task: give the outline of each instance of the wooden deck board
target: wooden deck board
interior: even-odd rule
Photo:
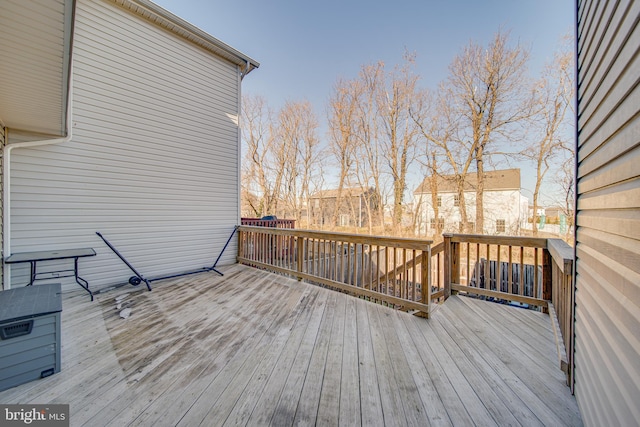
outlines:
[[[349,298],[345,300],[346,304],[345,318],[343,340],[343,345],[340,392],[339,417],[340,424],[350,426],[357,425],[361,425],[362,421],[360,402],[359,373],[359,367],[357,341],[358,330],[357,319],[357,303],[360,301],[356,298]]]
[[[405,325],[408,333],[411,337],[420,358],[417,362],[418,368],[418,372],[413,375],[425,376],[423,372],[426,370],[433,384],[434,389],[429,391],[439,399],[453,425],[473,425],[474,423],[470,414],[460,398],[451,380],[445,371],[445,364],[440,363],[436,354],[437,349],[432,349],[433,344],[428,341],[423,331],[424,327],[409,317],[405,316],[400,319]],[[442,424],[448,424],[445,419]]]
[[[367,307],[370,305],[365,301],[359,299],[356,307],[357,341],[359,368],[359,376],[360,402],[362,425],[369,426],[377,426],[384,425],[384,419],[381,402],[377,375]]]
[[[527,383],[520,378],[512,369],[520,371],[517,360],[504,360],[500,351],[493,351],[500,346],[492,346],[492,337],[481,336],[466,328],[458,328],[454,331],[455,326],[448,324],[443,324],[444,328],[450,330],[450,334],[456,337],[457,341],[466,341],[475,351],[466,351],[467,355],[472,358],[474,363],[478,365],[485,365],[487,369],[482,370],[487,381],[493,384],[494,389],[499,394],[501,399],[507,401],[518,421],[527,425],[558,425],[563,422],[528,388]],[[503,383],[497,383],[495,379],[500,379]]]
[[[202,391],[196,395],[196,399],[192,402],[186,401],[187,405],[191,404],[185,412],[179,411],[172,415],[179,417],[178,425],[192,426],[202,423],[208,416],[220,422],[225,420],[242,391],[241,386],[250,380],[251,375],[264,355],[273,344],[275,339],[293,326],[295,318],[292,312],[302,298],[302,290],[292,290],[288,298],[278,307],[277,316],[273,322],[269,324],[257,343],[253,343],[232,355],[232,359],[227,365],[221,366],[214,379],[208,383]]]
[[[290,370],[285,360],[285,363],[280,362],[280,372],[276,372],[276,379],[281,377],[286,378],[278,397],[275,393],[269,396],[273,399],[278,398],[270,423],[274,425],[290,425],[293,423],[304,383],[308,372],[312,353],[320,333],[322,321],[325,316],[325,310],[329,293],[323,293],[314,308],[312,317],[306,330],[302,341],[295,355],[295,359],[290,365]]]
[[[81,291],[63,295],[63,371],[50,377],[0,392],[1,403],[70,403],[72,426],[233,425],[550,425],[581,425],[580,415],[557,363],[552,329],[546,315],[459,296],[452,297],[427,320],[339,293],[245,266],[224,267],[225,277],[207,273],[158,283],[152,292],[129,287],[98,295],[92,304]],[[115,309],[114,297],[126,291],[131,292],[124,305],[133,309],[131,318],[124,320]]]
[[[378,308],[384,308],[372,304],[368,306],[369,318],[376,370],[378,378],[379,392],[380,393],[385,425],[391,426],[398,425],[404,425],[406,423],[401,401],[400,391],[393,370],[393,361],[390,354],[384,337],[382,324],[383,320],[380,316]]]
[[[431,363],[425,364],[419,352],[418,346],[427,345],[419,339],[416,341],[413,336],[408,330],[402,319],[407,316],[402,315],[393,317],[389,325],[397,336],[398,340],[397,345],[403,350],[408,365],[407,372],[411,374],[416,386],[416,390],[424,405],[426,412],[426,416],[430,425],[437,426],[451,426],[452,422],[443,403],[443,398],[440,397],[436,383],[433,378],[440,374],[428,357],[426,360]]]
[[[474,390],[489,412],[499,425],[513,425],[519,423],[526,425],[540,425],[539,421],[531,412],[523,401],[512,392],[504,378],[505,374],[502,370],[494,370],[482,356],[478,343],[468,339],[468,334],[464,334],[463,331],[468,331],[468,327],[459,328],[455,323],[447,322],[440,322],[441,327],[436,329],[440,335],[438,335],[450,354],[455,353],[462,354],[456,360],[461,370],[469,381]],[[450,309],[443,306],[442,311]]]
[[[400,393],[400,400],[404,413],[404,417],[409,425],[413,425],[417,426],[424,425],[426,411],[423,402],[421,398],[410,367],[407,361],[403,347],[398,337],[398,333],[395,328],[394,319],[399,312],[393,311],[381,306],[376,306],[381,320],[382,331],[384,335],[393,371],[393,376],[396,380],[397,388]]]
[[[420,329],[424,335],[426,341],[433,351],[435,359],[453,387],[457,396],[456,402],[460,401],[460,404],[468,414],[474,424],[483,425],[496,425],[496,421],[492,418],[490,413],[487,409],[460,367],[457,360],[462,355],[458,354],[451,354],[447,351],[447,347],[440,339],[437,332],[437,326],[431,322]],[[450,414],[456,410],[456,407],[448,407],[447,410]],[[443,403],[448,404],[448,402],[443,401]]]
[[[315,425],[317,417],[327,357],[333,322],[334,314],[336,310],[336,303],[342,296],[337,293],[330,293],[328,297],[327,303],[314,348],[313,348],[308,369],[295,415],[294,421],[294,425],[303,426]]]
[[[203,395],[212,399],[217,398],[224,388],[229,380],[242,366],[255,347],[264,340],[264,336],[273,333],[280,323],[285,316],[285,312],[278,310],[278,306],[265,302],[265,306],[271,309],[259,311],[260,323],[256,325],[248,321],[239,322],[235,317],[228,317],[228,327],[223,328],[228,332],[220,338],[216,338],[209,351],[208,357],[203,357],[200,363],[189,376],[186,376],[175,392],[169,390],[162,402],[158,400],[150,407],[154,411],[147,411],[139,416],[136,420],[135,425],[153,425],[152,421],[158,422],[163,421],[173,425],[179,422],[189,410],[191,420],[200,414],[202,420],[211,407],[206,402],[206,398],[199,400]],[[299,298],[299,293],[290,291],[284,286],[275,293],[269,294],[269,297],[280,299],[286,307],[296,303]],[[242,325],[238,330],[237,325]]]
[[[346,298],[339,298],[336,302],[336,309],[333,314],[332,325],[323,377],[317,416],[317,424],[333,426],[337,425],[339,414],[340,391],[342,368],[342,357],[344,341],[344,331]]]

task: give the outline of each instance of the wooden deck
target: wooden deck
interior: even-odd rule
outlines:
[[[64,296],[62,372],[0,393],[1,403],[70,403],[71,425],[110,426],[333,425],[582,425],[578,409],[560,371],[550,321],[546,315],[454,295],[427,320],[339,293],[237,264],[223,269],[225,276],[201,274],[155,284],[153,292],[130,287],[98,295],[93,304],[82,291]],[[129,319],[120,319],[114,298],[125,291],[133,291],[125,302],[133,310]]]

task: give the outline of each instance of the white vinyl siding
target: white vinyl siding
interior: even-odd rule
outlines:
[[[526,217],[527,213],[522,211],[520,200],[520,194],[518,190],[484,190],[484,202],[485,234],[496,233],[496,220],[503,220],[504,232],[511,235],[518,235],[520,232],[522,219]],[[443,226],[444,231],[459,232],[461,221],[458,196],[452,193],[441,193],[437,198],[439,216],[445,218]],[[431,194],[424,193],[422,200],[425,224],[432,221],[435,225]],[[467,210],[467,215],[469,219],[475,218],[475,192],[465,192],[464,196]]]
[[[11,130],[27,130],[55,136],[65,135],[65,115],[68,63],[65,56],[71,25],[71,1],[59,0],[51,0],[32,2],[21,0],[3,0],[0,7],[0,26],[2,33],[0,51],[0,74],[3,78],[0,87],[0,117],[6,127]]]
[[[578,123],[577,228],[575,356],[575,394],[586,426],[623,425],[637,425],[640,415],[640,293],[640,150],[640,57],[637,50],[640,45],[640,29],[637,25],[640,9],[638,1],[604,2],[587,0],[578,2]]]
[[[238,188],[238,105],[239,88],[238,67],[133,14],[105,1],[78,0],[77,4],[73,53],[73,139],[67,143],[29,149],[17,149],[12,152],[11,187],[12,252],[79,247],[94,247],[98,256],[80,260],[80,272],[94,289],[125,282],[131,273],[94,233],[101,231],[142,274],[151,277],[211,266],[239,219]],[[233,241],[219,264],[235,263],[236,245]],[[12,281],[25,281],[25,268],[13,266]],[[63,283],[67,289],[74,285],[68,280]]]

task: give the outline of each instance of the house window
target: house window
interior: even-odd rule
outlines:
[[[340,226],[347,227],[345,226],[349,226],[349,215],[347,214],[340,214]]]
[[[320,205],[320,199],[316,199],[314,200],[315,208],[318,209],[319,209]]]
[[[459,195],[454,195],[454,206],[457,207],[461,204],[460,203]]]
[[[504,233],[506,230],[506,220],[502,219],[497,219],[496,222],[496,232],[499,233]]]
[[[442,206],[442,196],[437,196],[437,206],[440,207]]]

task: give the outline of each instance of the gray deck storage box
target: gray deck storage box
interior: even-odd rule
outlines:
[[[60,347],[61,333],[61,314],[62,308],[60,284],[46,284],[13,289],[0,292],[0,391],[37,379],[45,377],[60,371],[61,363]]]

